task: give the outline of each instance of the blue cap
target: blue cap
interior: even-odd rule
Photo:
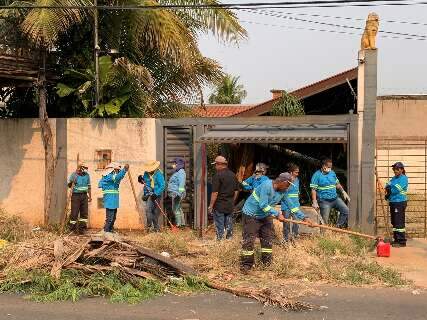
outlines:
[[[404,169],[404,164],[401,162],[397,162],[393,164],[392,167],[393,168]]]

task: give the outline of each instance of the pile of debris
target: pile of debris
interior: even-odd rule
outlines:
[[[192,268],[180,262],[147,249],[130,240],[107,239],[97,236],[67,236],[48,241],[31,241],[21,243],[14,249],[14,253],[9,262],[2,272],[1,278],[5,278],[9,271],[18,270],[49,270],[52,277],[60,279],[62,270],[77,270],[89,274],[115,272],[119,274],[121,279],[126,279],[131,283],[136,279],[153,279],[167,281],[172,277],[199,276],[198,272]],[[265,289],[242,288],[236,287],[228,287],[217,281],[204,280],[207,286],[214,289],[229,292],[236,295],[255,299],[266,305],[278,306],[286,310],[309,310],[314,308],[310,305],[302,302],[297,302],[287,298],[284,293],[278,294]]]

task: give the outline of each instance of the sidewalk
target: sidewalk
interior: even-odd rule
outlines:
[[[408,280],[414,281],[415,286],[425,288],[427,289],[427,239],[410,239],[407,243],[407,247],[403,248],[391,248],[391,256],[388,258],[377,258],[377,260],[380,264],[393,267],[403,273]]]

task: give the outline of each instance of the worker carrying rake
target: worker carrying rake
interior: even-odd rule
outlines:
[[[71,203],[71,211],[69,225],[69,229],[74,232],[83,233],[87,229],[88,217],[88,202],[91,202],[91,185],[89,173],[87,172],[88,166],[82,162],[80,162],[77,167],[77,170],[71,174],[68,180],[68,187],[72,188]]]
[[[396,162],[392,167],[395,176],[385,185],[386,193],[385,197],[389,202],[391,221],[393,228],[393,234],[394,240],[392,244],[393,247],[406,247],[405,212],[407,205],[407,200],[408,180],[404,166],[402,162]]]
[[[153,228],[155,232],[160,231],[159,218],[159,204],[157,199],[161,198],[162,194],[165,189],[165,179],[163,173],[160,169],[160,161],[151,160],[144,163],[143,167],[144,171],[144,174],[138,176],[138,182],[143,184],[143,200],[146,206],[147,226],[149,230]]]
[[[275,205],[281,202],[285,195],[285,191],[289,188],[292,183],[292,175],[286,172],[281,174],[274,180],[267,180],[255,189],[249,198],[247,199],[243,208],[243,237],[241,259],[241,269],[242,273],[248,273],[254,264],[254,244],[256,237],[259,237],[261,244],[261,260],[264,265],[269,265],[272,260],[272,246],[274,231],[273,222],[273,218],[276,218],[283,223],[284,219],[282,214],[274,209]]]

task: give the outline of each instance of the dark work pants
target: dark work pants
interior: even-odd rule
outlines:
[[[73,193],[71,199],[71,208],[70,221],[69,223],[70,229],[86,229],[88,220],[88,197],[87,193]]]
[[[114,228],[114,224],[116,219],[117,211],[117,209],[110,209],[106,208],[106,219],[104,229],[105,232],[113,232]]]
[[[272,259],[272,251],[273,233],[274,235],[273,226],[273,217],[271,216],[261,219],[256,219],[247,215],[243,214],[243,237],[241,261],[241,268],[248,270],[253,266],[254,262],[254,244],[256,237],[259,237],[261,245],[261,260],[263,264],[267,265],[271,263]]]
[[[405,219],[405,211],[407,206],[407,202],[405,201],[403,202],[391,202],[389,203],[390,209],[391,221],[393,228],[393,232],[394,240],[397,244],[398,243],[406,244],[406,240]]]

